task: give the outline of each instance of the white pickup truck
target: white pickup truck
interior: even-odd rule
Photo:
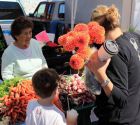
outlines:
[[[17,18],[19,16],[25,16],[25,13],[22,6],[21,5],[17,0],[0,0],[0,25],[2,29],[2,31],[4,35],[7,45],[9,45],[13,40],[13,39],[10,34],[10,28],[11,24],[15,18]]]

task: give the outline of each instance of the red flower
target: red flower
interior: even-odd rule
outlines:
[[[87,25],[83,23],[81,23],[77,24],[74,28],[74,32],[75,31],[79,32],[84,31],[88,32],[88,26]]]
[[[76,36],[75,43],[76,47],[79,47],[77,48],[82,49],[88,46],[90,39],[90,37],[88,33],[86,32],[78,32]]]
[[[66,34],[70,36],[76,37],[77,33],[76,31],[71,31]]]
[[[80,48],[77,52],[77,54],[83,58],[84,60],[89,58],[92,53],[92,51],[90,47],[86,47],[86,48],[80,50]]]
[[[66,43],[66,39],[68,35],[66,34],[61,36],[58,38],[58,43],[62,46]]]
[[[94,43],[98,44],[102,44],[105,40],[105,36],[101,34],[95,34],[95,36]]]
[[[89,31],[91,30],[95,30],[93,29],[99,26],[100,25],[96,22],[92,21],[93,22],[89,22],[88,25]]]
[[[59,37],[58,41],[60,45],[62,45],[65,50],[67,51],[71,51],[75,50],[76,52],[76,54],[71,57],[69,63],[72,68],[78,70],[76,69],[81,69],[84,65],[84,60],[88,59],[91,55],[92,53],[92,49],[89,49],[91,48],[87,46],[90,44],[94,44],[92,43],[101,44],[104,42],[105,38],[105,31],[103,27],[98,24],[99,23],[92,21],[94,22],[89,22],[88,25],[87,25],[83,23],[78,24],[75,26],[73,31],[71,31],[64,35],[60,37]]]
[[[90,43],[89,44],[95,43],[98,44],[102,44],[104,42],[105,38],[105,31],[103,27],[98,24],[98,23],[93,21],[93,22],[88,23],[89,31],[90,39]]]
[[[76,70],[83,68],[84,64],[84,59],[83,59],[77,54],[73,55],[70,59],[70,62],[69,63],[72,68]]]
[[[66,42],[63,46],[66,51],[73,51],[75,48],[74,37],[70,36],[67,36],[66,41]]]

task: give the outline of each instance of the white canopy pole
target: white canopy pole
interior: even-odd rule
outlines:
[[[74,0],[71,0],[71,30],[73,30],[74,26],[73,17],[74,13],[73,9],[74,11]]]
[[[78,0],[71,0],[71,30],[73,30],[75,22],[76,13],[77,9],[77,6]]]
[[[77,6],[78,0],[71,0],[71,31],[74,27],[75,21]]]
[[[73,17],[74,15],[73,19],[74,25],[75,23],[75,19],[76,15],[77,7],[78,0],[75,0],[74,7],[74,13]]]

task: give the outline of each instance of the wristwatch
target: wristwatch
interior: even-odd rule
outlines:
[[[101,87],[104,87],[108,85],[110,81],[111,80],[107,79],[105,80],[101,83]]]

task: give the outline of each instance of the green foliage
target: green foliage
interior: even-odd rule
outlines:
[[[17,86],[18,83],[22,80],[24,79],[20,77],[15,77],[15,78],[8,80],[2,81],[4,82],[0,84],[0,98],[3,97],[3,96],[8,94],[9,92],[10,87],[13,86],[13,87]]]
[[[131,24],[128,30],[130,32],[135,32],[136,30],[136,26],[133,26]]]

